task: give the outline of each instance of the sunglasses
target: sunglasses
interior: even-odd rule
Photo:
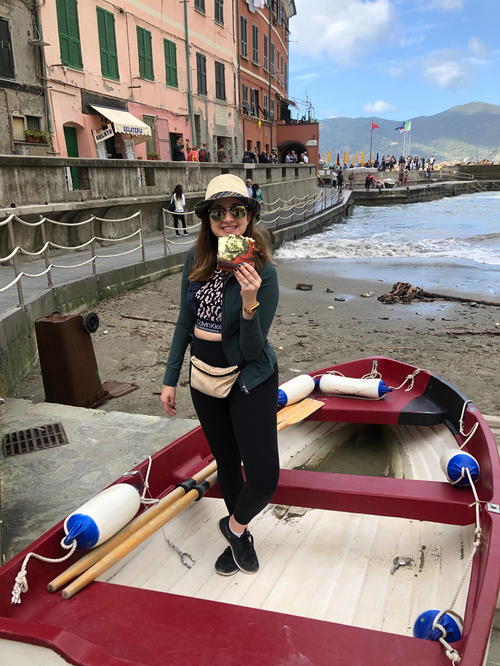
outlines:
[[[210,218],[214,221],[219,222],[223,221],[226,215],[226,212],[229,212],[231,216],[235,219],[243,219],[247,214],[247,207],[243,205],[234,205],[228,208],[220,207],[215,207],[209,210],[209,214]]]

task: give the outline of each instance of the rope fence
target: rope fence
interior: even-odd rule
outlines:
[[[141,210],[127,217],[108,219],[92,215],[87,219],[77,222],[63,222],[40,215],[40,220],[31,222],[12,214],[0,222],[0,228],[7,226],[11,249],[7,255],[0,258],[0,264],[11,263],[15,277],[7,284],[0,287],[0,294],[16,286],[18,295],[18,308],[25,305],[22,283],[23,278],[36,279],[46,276],[48,289],[54,288],[52,270],[56,269],[69,270],[91,265],[93,275],[97,275],[97,261],[115,258],[141,251],[141,262],[146,262],[143,224]],[[272,202],[262,202],[262,210],[260,222],[267,229],[275,230],[302,220],[314,214],[339,204],[342,199],[342,190],[332,189],[299,197],[294,195],[289,199],[278,198]],[[47,239],[47,225],[76,228],[90,225],[93,233],[95,222],[106,223],[122,223],[137,220],[138,226],[132,233],[116,238],[94,235],[86,241],[77,245],[64,245]],[[168,215],[183,216],[185,221],[187,234],[198,229],[201,223],[193,220],[194,211],[175,212],[162,208],[162,231],[165,260],[169,254],[173,254],[175,246],[185,246],[193,243],[194,236],[188,240],[173,240],[167,237],[167,232],[184,232],[184,223],[181,229],[169,223]],[[24,248],[16,242],[14,223],[33,228],[40,228],[43,246],[38,250],[34,251]],[[51,251],[81,251],[87,248],[90,250],[90,257],[75,264],[56,263],[51,255]],[[98,253],[96,249],[97,243],[124,243],[137,237],[138,242],[136,246],[119,252],[107,253]],[[43,259],[46,268],[38,272],[30,272],[21,269],[20,260],[21,256]]]

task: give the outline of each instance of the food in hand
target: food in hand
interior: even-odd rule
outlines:
[[[230,234],[230,235],[218,238],[217,268],[227,271],[234,271],[240,264],[245,263],[254,266],[254,239],[246,237]]]

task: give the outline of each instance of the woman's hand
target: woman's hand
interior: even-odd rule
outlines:
[[[241,287],[241,296],[243,304],[243,307],[250,307],[256,304],[257,298],[257,294],[262,282],[261,278],[253,266],[244,263],[239,265],[237,270],[235,270],[235,276]]]
[[[176,387],[168,386],[164,385],[162,391],[160,395],[160,400],[165,411],[169,416],[176,416]]]

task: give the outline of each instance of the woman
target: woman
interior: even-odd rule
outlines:
[[[252,189],[253,197],[259,204],[262,204],[264,200],[262,189],[261,189],[259,184],[255,183],[251,185]]]
[[[170,204],[175,206],[175,210],[172,213],[174,224],[176,236],[180,236],[178,228],[179,221],[182,223],[184,234],[188,234],[186,227],[186,221],[184,212],[185,206],[185,197],[183,193],[182,187],[179,183],[174,187],[174,191],[170,201]]]
[[[191,386],[191,395],[195,409],[218,467],[218,479],[229,515],[222,518],[218,524],[219,530],[229,545],[216,561],[215,568],[220,575],[231,575],[239,570],[255,574],[259,566],[248,524],[269,502],[277,485],[279,473],[276,424],[276,407],[278,376],[275,353],[267,339],[278,301],[278,285],[276,272],[265,236],[256,223],[260,208],[256,200],[248,196],[245,184],[238,176],[224,174],[211,179],[204,199],[194,209],[203,222],[195,248],[189,252],[183,271],[180,310],[170,350],[160,400],[168,416],[175,416],[176,388],[186,348],[191,343],[191,356],[219,369],[237,365],[240,369],[239,376],[226,398],[211,397]],[[253,238],[255,242],[255,268],[247,263],[230,274],[216,269],[218,239],[231,234]],[[245,470],[245,479],[242,474],[242,462]]]

